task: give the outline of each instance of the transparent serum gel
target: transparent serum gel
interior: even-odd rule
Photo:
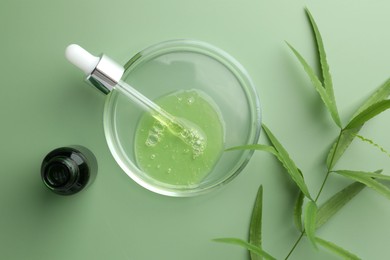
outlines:
[[[145,113],[140,119],[136,131],[134,145],[135,143],[135,158],[138,166],[145,172],[155,180],[171,185],[187,187],[196,187],[213,169],[223,150],[224,142],[224,125],[217,107],[205,93],[195,89],[189,90],[180,90],[157,99],[156,102],[167,111],[178,116],[183,120],[189,120],[192,125],[190,130],[182,131],[183,138],[187,138],[193,142],[190,144],[183,142],[176,137],[149,113]],[[202,135],[207,136],[207,144],[198,138],[193,138],[194,133],[191,133],[195,127],[202,130]]]

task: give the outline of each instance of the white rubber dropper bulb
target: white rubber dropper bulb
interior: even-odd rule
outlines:
[[[71,44],[66,48],[65,55],[68,60],[77,67],[83,71],[86,75],[90,75],[96,67],[99,62],[100,58],[95,56],[94,56],[84,49],[78,45],[76,44]]]

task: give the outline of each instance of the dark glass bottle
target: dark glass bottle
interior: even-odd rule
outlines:
[[[97,172],[97,162],[95,157],[91,151],[84,147],[78,146],[71,146],[69,147],[61,147],[50,152],[43,160],[41,167],[41,177],[45,185],[52,191],[61,195],[71,195],[80,191],[92,182],[96,176]]]

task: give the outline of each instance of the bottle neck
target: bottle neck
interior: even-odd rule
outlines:
[[[74,185],[74,184],[78,179],[80,174],[78,166],[76,162],[69,157],[61,156],[57,156],[50,159],[47,164],[48,166],[44,172],[44,182],[49,186],[56,190],[64,192]]]
[[[103,54],[100,59],[94,70],[86,77],[86,81],[88,82],[105,94],[107,94],[112,91],[114,87],[118,84],[122,77],[124,72],[124,68],[120,65],[107,56]]]

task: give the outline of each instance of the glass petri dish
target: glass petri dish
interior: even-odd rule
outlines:
[[[162,97],[179,90],[198,90],[210,97],[219,109],[225,127],[224,148],[257,143],[261,127],[261,115],[259,98],[253,83],[244,68],[227,53],[207,43],[191,40],[171,40],[154,45],[138,53],[126,63],[123,80],[147,97],[152,100]],[[242,171],[253,153],[252,150],[223,151],[214,167],[205,178],[195,185],[175,185],[156,180],[141,169],[137,163],[134,147],[137,125],[141,117],[145,112],[138,105],[133,103],[120,93],[114,90],[107,97],[104,110],[104,131],[109,148],[115,159],[125,173],[140,185],[149,190],[163,195],[179,197],[194,196],[216,189],[228,183]]]

